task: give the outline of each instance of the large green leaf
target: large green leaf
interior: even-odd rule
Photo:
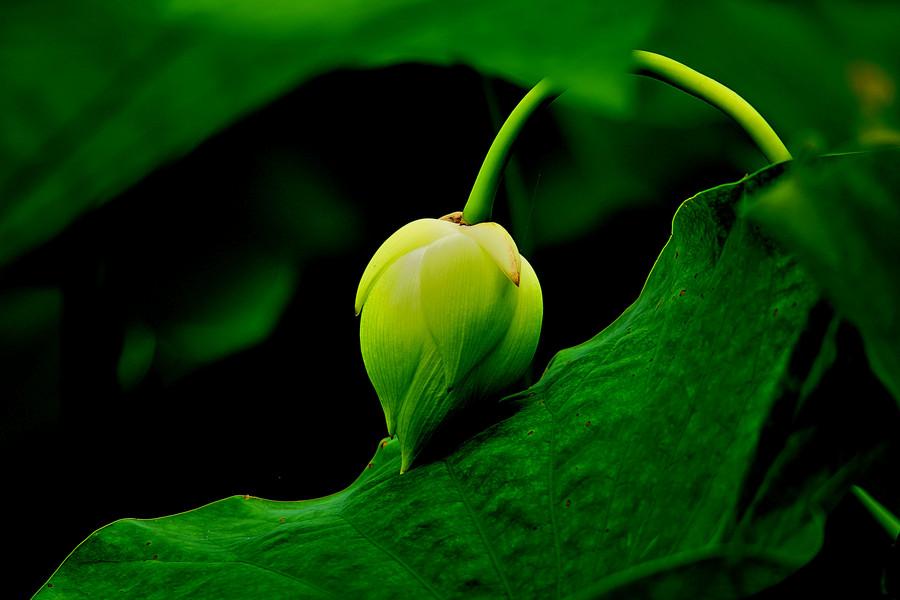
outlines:
[[[340,493],[314,500],[285,503],[238,495],[180,515],[150,520],[122,519],[100,530],[79,546],[39,592],[39,598],[136,597],[457,597],[466,595],[536,597],[612,594],[660,598],[704,581],[721,596],[745,595],[772,583],[808,560],[818,549],[822,533],[816,499],[832,472],[808,468],[816,476],[793,478],[789,492],[779,488],[777,475],[791,460],[765,448],[794,445],[768,421],[772,412],[795,412],[799,388],[812,389],[834,352],[817,361],[794,361],[793,352],[801,337],[819,346],[826,335],[807,319],[819,293],[793,261],[734,212],[738,199],[775,177],[777,168],[703,193],[683,203],[673,222],[673,232],[637,301],[596,338],[556,355],[540,382],[514,400],[515,412],[450,452],[435,451],[412,471],[399,476],[399,443],[385,439],[358,480]],[[596,278],[602,279],[603,257],[597,257]]]
[[[763,193],[748,206],[749,215],[764,225],[771,234],[796,254],[839,309],[858,327],[865,341],[866,351],[873,371],[900,402],[900,234],[900,151],[886,151],[827,159],[817,162],[814,169],[807,165],[796,165],[789,176]]]
[[[131,3],[91,0],[75,4],[42,0],[4,5],[0,26],[0,193],[0,265],[56,233],[83,212],[109,199],[164,161],[184,153],[234,119],[313,76],[340,67],[376,66],[416,60],[442,64],[462,63],[527,86],[548,75],[586,101],[614,112],[627,105],[629,53],[648,30],[656,1],[643,0],[622,5],[583,1],[560,4],[541,0],[522,10],[520,2],[502,0],[437,3],[419,0],[259,2],[156,1]]]

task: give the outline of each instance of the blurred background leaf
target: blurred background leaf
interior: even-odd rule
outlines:
[[[9,4],[0,23],[0,85],[4,90],[0,127],[0,265],[55,234],[83,212],[99,205],[165,161],[183,154],[239,116],[317,74],[345,66],[376,66],[416,60],[447,64],[463,63],[528,86],[547,75],[571,89],[573,95],[608,110],[621,112],[627,107],[629,50],[639,44],[650,25],[655,1],[641,0],[623,5],[588,2],[567,3],[535,2],[526,11],[510,0],[434,3],[415,0],[313,2],[153,2],[136,5],[93,0],[75,5],[42,0]]]
[[[748,213],[798,256],[839,309],[858,327],[865,341],[867,354],[873,370],[900,403],[900,255],[900,151],[884,152],[820,160],[816,168],[801,164],[794,165],[791,176],[763,194],[748,207]]]

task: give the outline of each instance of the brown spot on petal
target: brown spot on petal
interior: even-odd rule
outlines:
[[[591,421],[589,420],[585,422],[585,427],[590,427],[591,425]]]
[[[280,517],[278,521],[279,521],[280,524],[282,524],[286,522],[286,518],[284,517]]]
[[[370,462],[369,462],[366,467],[368,469],[374,467],[374,463]]]
[[[679,293],[679,296],[684,296],[686,292],[686,290],[685,289],[681,289]]]

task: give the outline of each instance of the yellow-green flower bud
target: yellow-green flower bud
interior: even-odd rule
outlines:
[[[471,399],[498,392],[521,377],[533,357],[539,337],[543,311],[541,290],[535,271],[521,255],[508,232],[497,223],[461,224],[459,212],[442,219],[421,219],[405,225],[386,240],[370,261],[359,284],[355,306],[357,314],[361,313],[360,340],[364,364],[384,410],[389,433],[399,438],[402,459],[401,472],[405,471],[448,413]]]

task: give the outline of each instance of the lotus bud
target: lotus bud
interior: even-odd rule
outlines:
[[[541,289],[534,270],[520,253],[508,232],[494,221],[466,225],[458,212],[440,219],[425,218],[409,223],[390,236],[376,252],[364,272],[358,288],[355,305],[357,315],[361,314],[360,341],[364,364],[384,411],[388,432],[399,439],[401,454],[401,473],[407,470],[426,442],[449,413],[469,401],[498,392],[521,377],[533,357],[539,337],[543,310]]]

